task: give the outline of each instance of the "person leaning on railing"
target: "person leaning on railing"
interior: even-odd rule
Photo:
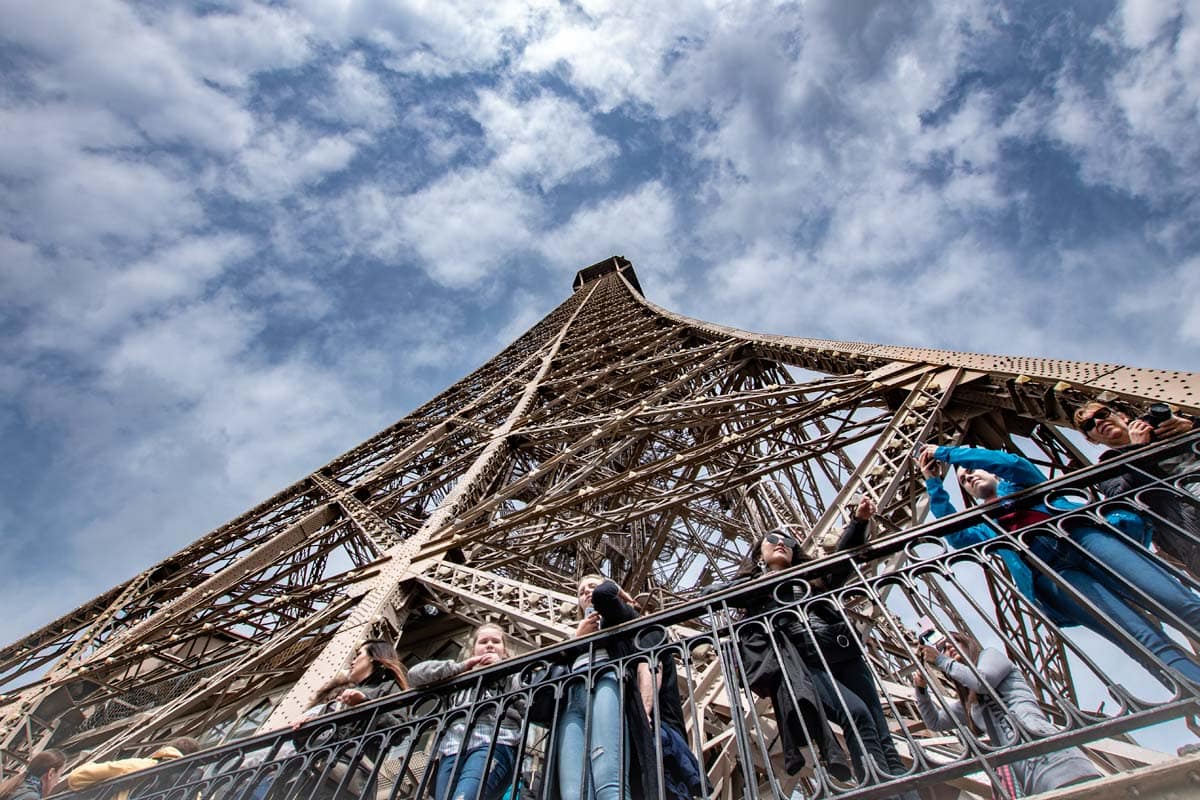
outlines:
[[[952,630],[938,648],[928,645],[919,646],[922,659],[947,676],[957,689],[957,699],[943,701],[946,710],[932,702],[924,675],[919,670],[913,674],[917,707],[923,721],[931,731],[948,731],[965,724],[974,736],[985,730],[992,746],[1002,748],[1022,744],[1025,737],[1040,738],[1060,732],[1047,717],[1028,683],[1004,652],[991,648],[984,649],[972,636]],[[1076,746],[1015,761],[1011,766],[1018,797],[1036,794],[1100,777],[1095,765]]]
[[[0,800],[37,800],[53,793],[66,760],[65,755],[61,750],[47,749],[32,757],[24,770],[13,775],[0,783]]]
[[[567,699],[554,723],[556,778],[550,786],[560,800],[624,800],[656,797],[683,798],[704,794],[703,779],[696,757],[687,748],[682,706],[673,658],[669,653],[656,660],[654,672],[646,661],[630,659],[641,649],[663,644],[616,634],[579,653],[570,664],[571,671],[591,675],[591,688],[578,678],[570,680]],[[585,575],[576,586],[581,620],[574,635],[581,638],[632,620],[640,614],[632,597],[614,582],[597,575]],[[657,753],[663,752],[661,787]],[[623,661],[624,682],[616,671]],[[626,782],[620,781],[624,761]]]
[[[1079,519],[1067,526],[1069,537],[1082,551],[1050,534],[1031,536],[1028,550],[1161,661],[1192,682],[1200,683],[1200,668],[1177,643],[1140,613],[1139,608],[1153,618],[1161,618],[1161,610],[1144,602],[1141,593],[1188,625],[1194,637],[1200,630],[1200,597],[1183,585],[1147,549],[1149,532],[1141,516],[1122,509],[1103,514],[1111,529]],[[962,490],[984,503],[995,502],[1006,495],[1043,483],[1046,479],[1034,464],[1019,455],[980,448],[925,445],[919,450],[918,463],[926,480],[931,512],[938,518],[956,513],[941,480],[939,461],[955,466]],[[1016,551],[1004,548],[1000,552],[1019,591],[1036,604],[1058,625],[1083,625],[1104,636],[1137,660],[1144,661],[1094,615],[1076,603],[1050,577],[1032,569]],[[1051,505],[1040,503],[1012,509],[999,508],[996,522],[1010,532],[1044,522],[1077,506],[1059,498]],[[945,536],[951,547],[964,547],[996,536],[995,530],[983,522]]]
[[[750,624],[740,631],[739,648],[754,692],[772,699],[781,733],[786,770],[793,775],[804,765],[805,730],[815,739],[829,773],[838,778],[848,777],[844,754],[832,737],[826,718],[838,723],[843,730],[859,781],[868,780],[863,757],[864,750],[884,776],[903,774],[904,767],[891,736],[878,692],[857,637],[830,599],[805,605],[807,624],[786,612],[773,617],[775,647],[769,640],[757,641]],[[797,541],[780,529],[766,534],[756,542],[734,583],[771,574],[803,563],[807,558]],[[873,501],[864,497],[859,501],[837,544],[837,551],[851,549],[865,543],[869,520],[876,511]],[[749,614],[759,614],[791,605],[780,601],[775,591],[750,594],[729,604],[745,607]],[[850,564],[845,562],[810,580],[819,591],[840,587],[850,575]],[[792,702],[782,672],[786,672],[800,705]],[[899,795],[907,800],[917,797],[913,791]],[[776,647],[783,658],[782,665],[775,656]]]
[[[199,743],[191,737],[180,737],[170,741],[165,745],[157,749],[148,757],[136,757],[104,762],[89,762],[75,768],[67,775],[66,782],[70,790],[79,791],[100,782],[156,766],[163,762],[178,759],[198,751]],[[130,793],[129,788],[123,788],[116,796],[116,800],[128,800]]]
[[[1101,462],[1124,455],[1156,442],[1196,430],[1199,419],[1174,413],[1164,404],[1153,404],[1145,415],[1132,420],[1126,415],[1101,402],[1089,402],[1074,412],[1074,424],[1090,442],[1109,448],[1098,458]],[[1162,519],[1153,523],[1153,539],[1157,550],[1169,560],[1181,565],[1194,577],[1200,579],[1200,505],[1195,497],[1174,493],[1157,488],[1140,495],[1136,498]],[[1095,488],[1105,496],[1114,496],[1146,486],[1154,479],[1144,471],[1144,464],[1136,468],[1130,468],[1099,482]],[[1200,471],[1200,459],[1190,452],[1174,455],[1153,467],[1172,477]]]
[[[497,728],[498,700],[484,708],[468,730],[468,721],[462,717],[456,717],[442,737],[436,760],[435,799],[464,798],[468,800],[500,800],[511,784],[526,705],[524,697],[516,695],[507,700]],[[509,656],[505,632],[498,625],[484,623],[473,632],[470,655],[464,660],[427,660],[414,665],[408,673],[413,687],[424,687],[457,677],[473,669],[481,669],[494,665]],[[518,688],[516,674],[503,679],[501,684],[484,687],[480,697],[474,696],[474,686],[459,690],[449,701],[450,708],[469,708],[473,702],[501,694],[515,692]]]
[[[408,690],[409,683],[406,671],[399,659],[393,644],[383,640],[367,640],[357,648],[347,674],[350,684],[335,696],[336,706],[327,706],[331,711],[335,708],[345,709]],[[339,743],[354,739],[363,733],[364,719],[355,718],[338,724],[333,732],[332,741],[318,743],[318,751],[309,765],[310,779],[320,777],[323,781],[337,785],[343,783],[354,796],[360,796],[367,790],[374,763],[380,755],[381,741],[375,737],[368,738],[355,760],[351,764],[352,749],[339,751],[333,764],[324,764],[321,748],[326,747],[330,753]],[[374,728],[392,727],[401,721],[397,713],[388,711],[373,719]],[[306,713],[291,725],[295,731],[321,719]]]

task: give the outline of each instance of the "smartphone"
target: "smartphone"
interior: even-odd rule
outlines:
[[[936,647],[946,638],[937,628],[934,622],[930,617],[926,616],[921,618],[918,622],[918,639],[923,644]]]

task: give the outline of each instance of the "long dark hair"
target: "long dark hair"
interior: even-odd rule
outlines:
[[[983,648],[978,641],[968,634],[958,631],[948,631],[948,637],[953,643],[956,649],[973,665],[977,665]],[[977,735],[981,732],[974,723],[972,713],[973,706],[978,703],[978,697],[976,691],[968,689],[955,681],[956,692],[963,709],[966,722],[970,730]]]
[[[800,546],[798,541],[786,530],[782,528],[775,528],[757,537],[752,548],[735,573],[735,578],[740,579],[756,577],[762,574],[766,571],[762,561],[761,548],[768,535],[779,534],[793,539],[791,566],[795,566],[807,561],[808,557]]]
[[[31,775],[41,779],[52,769],[61,769],[64,765],[66,760],[65,755],[60,749],[47,749],[32,757],[25,770],[12,775],[0,784],[0,800],[5,800]],[[43,786],[43,794],[52,787]]]
[[[375,666],[375,671],[382,669],[390,672],[401,689],[406,690],[410,688],[406,669],[399,660],[398,655],[393,644],[384,640],[377,639],[365,641],[362,646],[366,648],[367,654]]]

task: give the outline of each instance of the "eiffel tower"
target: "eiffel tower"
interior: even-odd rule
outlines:
[[[437,654],[481,620],[500,621],[525,651],[566,639],[574,630],[573,582],[583,573],[602,572],[665,608],[731,576],[757,534],[787,525],[815,556],[831,549],[851,499],[867,495],[879,506],[875,538],[906,530],[926,517],[926,495],[910,454],[919,443],[969,443],[1024,452],[1053,477],[1083,467],[1090,460],[1063,431],[1074,409],[1094,398],[1130,409],[1155,400],[1200,413],[1200,376],[1122,366],[756,334],[682,316],[646,300],[631,263],[617,255],[577,272],[571,297],[487,363],[393,425],[182,550],[0,651],[0,747],[8,769],[47,745],[101,757],[173,735],[202,735],[213,743],[273,728],[295,717],[315,688],[343,668],[359,643],[375,636],[393,639],[406,660]],[[1024,656],[1065,692],[1072,691],[1070,670],[1059,639],[1024,613],[1010,592],[992,583],[993,598]],[[860,567],[877,573],[897,566],[892,558]]]

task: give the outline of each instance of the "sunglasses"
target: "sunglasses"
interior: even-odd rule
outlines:
[[[770,544],[775,545],[781,544],[789,547],[793,547],[797,544],[796,540],[781,533],[770,533],[765,536],[765,541]]]
[[[1078,429],[1085,434],[1091,432],[1095,427],[1098,422],[1108,418],[1112,413],[1111,409],[1106,408],[1102,408],[1097,410],[1089,417],[1081,422]]]

